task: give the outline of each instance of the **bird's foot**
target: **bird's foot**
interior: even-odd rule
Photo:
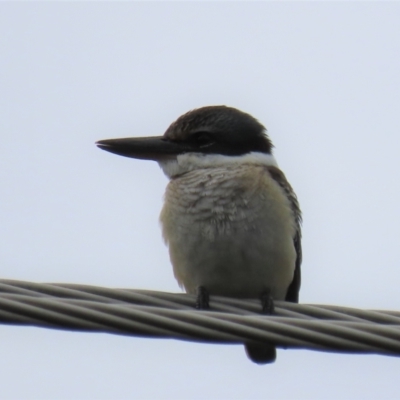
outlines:
[[[271,291],[270,290],[266,290],[262,293],[261,297],[262,313],[262,314],[271,315],[274,313],[274,303],[273,299],[271,295]]]
[[[200,310],[205,310],[210,308],[209,303],[209,293],[205,287],[201,286],[198,286],[196,290],[197,294],[196,303],[196,308]]]

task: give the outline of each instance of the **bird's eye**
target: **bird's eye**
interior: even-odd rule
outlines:
[[[213,139],[212,135],[207,132],[199,132],[194,135],[194,139],[196,144],[201,147],[205,146],[210,145],[214,142],[214,137]]]

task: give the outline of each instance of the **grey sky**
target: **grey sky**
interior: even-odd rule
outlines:
[[[0,253],[1,277],[42,282],[65,282],[179,292],[157,222],[166,180],[156,163],[126,159],[102,152],[93,145],[96,140],[114,137],[160,135],[181,113],[203,105],[226,104],[250,113],[267,126],[278,162],[297,192],[303,211],[303,279],[300,302],[399,310],[400,130],[400,3],[396,2],[168,3],[10,3],[0,3],[0,185]],[[221,346],[121,337],[102,334],[81,334],[30,328],[0,326],[2,399],[260,399],[369,399],[398,397],[400,359],[380,356],[356,356],[280,350],[276,364],[259,368],[248,361],[241,346]]]

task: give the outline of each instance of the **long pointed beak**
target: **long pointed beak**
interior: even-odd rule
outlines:
[[[101,149],[122,156],[145,160],[151,160],[158,161],[164,159],[173,157],[185,151],[185,146],[179,143],[166,140],[162,135],[157,137],[126,138],[116,139],[109,139],[96,142],[96,145]]]

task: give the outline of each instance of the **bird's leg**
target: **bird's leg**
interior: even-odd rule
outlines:
[[[198,286],[196,290],[196,296],[197,294],[196,301],[196,308],[200,310],[205,310],[210,308],[209,303],[209,293],[206,288],[202,286]]]
[[[271,315],[274,313],[274,303],[273,299],[271,295],[271,291],[268,289],[261,294],[262,314]]]

